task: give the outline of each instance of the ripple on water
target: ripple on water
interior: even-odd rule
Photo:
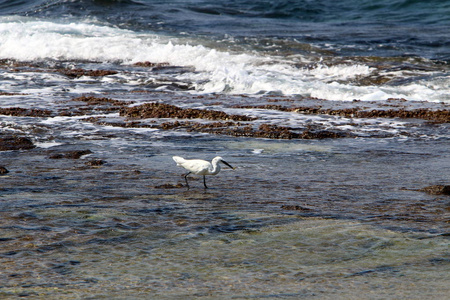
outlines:
[[[176,209],[135,210],[130,213],[113,210],[71,210],[67,209],[34,213],[41,218],[36,220],[60,223],[64,220],[75,227],[35,232],[19,227],[4,228],[4,237],[0,242],[7,277],[0,294],[13,295],[24,293],[54,297],[62,292],[71,297],[102,296],[115,297],[124,295],[124,291],[138,297],[188,297],[194,295],[208,298],[311,297],[331,298],[336,295],[347,298],[357,298],[366,290],[380,297],[414,298],[418,296],[443,299],[447,292],[446,283],[449,279],[448,241],[445,237],[426,234],[400,233],[350,221],[250,213],[215,214],[221,221],[205,230],[198,228],[197,235],[191,230],[183,230],[183,222],[174,224],[168,221],[166,214],[177,215]]]

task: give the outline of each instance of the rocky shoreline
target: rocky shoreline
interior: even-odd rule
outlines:
[[[329,103],[325,100],[315,99],[307,99],[293,100],[286,97],[263,97],[257,100],[268,103],[261,105],[231,105],[231,109],[242,111],[242,114],[228,114],[222,110],[187,108],[155,101],[135,106],[133,101],[123,101],[105,97],[82,96],[63,102],[74,104],[62,109],[30,109],[18,107],[12,107],[0,108],[0,114],[8,116],[29,117],[86,116],[83,120],[101,125],[130,128],[155,128],[165,130],[184,130],[188,132],[197,132],[224,135],[276,139],[320,139],[354,137],[354,133],[335,128],[330,129],[318,124],[310,124],[302,128],[293,128],[288,126],[263,123],[257,117],[245,115],[246,110],[251,109],[297,113],[301,115],[336,116],[349,119],[350,125],[353,118],[364,119],[399,119],[422,120],[432,124],[441,124],[450,123],[450,110],[448,105],[440,104],[420,103],[416,105],[423,107],[407,109],[401,105],[404,100],[400,99],[392,99],[385,102],[373,103],[364,103],[358,102],[339,104],[342,108],[332,108],[326,107],[336,103]],[[121,118],[113,120],[105,117],[91,116],[108,113],[118,113]],[[285,105],[269,103],[274,101],[286,103]],[[223,106],[225,102],[212,99]],[[300,102],[305,104],[301,106],[295,104]],[[205,97],[206,102],[212,100]]]
[[[318,99],[293,99],[286,97],[259,97],[260,102],[267,102],[262,105],[226,105],[224,100],[214,96],[192,96],[191,102],[200,98],[209,108],[192,108],[179,106],[158,101],[136,105],[135,101],[118,100],[106,97],[99,97],[86,95],[62,101],[63,105],[48,109],[13,107],[0,108],[0,115],[19,117],[35,118],[70,117],[74,116],[81,117],[80,121],[102,126],[108,126],[126,128],[152,128],[166,131],[175,130],[197,133],[207,133],[216,135],[284,140],[302,139],[307,140],[350,138],[357,137],[355,133],[337,128],[329,129],[319,123],[311,123],[302,128],[273,124],[256,116],[249,115],[248,110],[279,111],[302,115],[333,116],[348,118],[350,125],[353,118],[368,119],[409,119],[418,122],[410,126],[423,126],[421,122],[428,126],[450,123],[450,110],[446,104],[414,103],[411,109],[405,109],[402,99],[393,99],[383,102],[364,103],[357,101],[350,103],[337,104]],[[2,133],[0,137],[0,151],[30,150],[36,147],[32,137],[19,134],[12,134]],[[88,149],[65,151],[48,151],[47,158],[52,159],[76,159],[94,152]],[[420,188],[416,190],[433,195],[448,195],[448,185],[434,185]],[[101,159],[94,159],[86,162],[86,166],[99,167],[106,162]],[[285,206],[286,210],[304,210],[295,206]],[[180,186],[171,184],[164,184],[159,187],[171,188]],[[119,117],[98,116],[115,113]],[[8,173],[7,169],[3,167],[2,174]],[[340,108],[330,108],[329,105],[340,106]],[[226,109],[231,109],[234,113],[226,113]],[[374,133],[372,137],[385,137]],[[248,97],[242,97],[244,103]],[[302,101],[302,106],[296,105]]]

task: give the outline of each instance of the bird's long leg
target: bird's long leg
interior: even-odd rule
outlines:
[[[203,176],[203,180],[205,189],[209,188],[206,186],[206,179],[204,178],[206,178],[204,174]]]
[[[190,189],[187,178],[188,175],[192,173],[190,172],[189,172],[184,176],[185,178],[185,179],[188,190]]]

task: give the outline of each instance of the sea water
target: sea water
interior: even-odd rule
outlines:
[[[450,4],[446,1],[253,1],[0,1],[0,108],[49,110],[49,116],[0,114],[0,136],[29,137],[36,149],[0,151],[0,164],[10,171],[0,177],[0,294],[2,298],[28,297],[32,299],[282,299],[447,299],[449,273],[448,228],[450,197],[418,191],[426,186],[449,184],[449,124],[421,119],[355,117],[325,114],[305,114],[300,110],[284,110],[260,105],[280,105],[286,109],[306,106],[325,109],[411,110],[422,109],[448,111],[450,102],[449,49]],[[288,127],[299,132],[310,128],[344,133],[344,138],[279,140],[271,138],[239,137],[176,128],[164,130],[157,126],[164,122],[187,121],[168,118],[138,120],[139,126],[119,126],[129,121],[107,104],[91,105],[73,99],[82,96],[120,100],[128,106],[157,102],[188,108],[215,110],[257,118],[249,124],[255,127],[266,124]],[[183,187],[185,170],[176,167],[172,155],[210,160],[219,154],[237,170],[223,169],[219,175],[207,178],[209,189],[203,190],[202,178],[189,177],[191,189]],[[113,70],[108,76],[70,75],[75,70]],[[74,151],[87,151],[78,159],[64,156]],[[210,121],[195,119],[201,125]]]

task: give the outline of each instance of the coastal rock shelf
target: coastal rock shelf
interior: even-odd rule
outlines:
[[[422,102],[408,102],[409,109],[405,108],[403,99],[391,99],[387,101],[369,102],[353,102],[337,104],[322,99],[281,97],[260,97],[257,101],[267,104],[253,105],[232,104],[236,97],[185,96],[181,99],[174,95],[171,102],[176,103],[182,99],[183,106],[145,100],[118,100],[106,97],[83,96],[60,102],[53,110],[45,109],[35,109],[16,107],[0,108],[0,114],[11,116],[46,118],[87,116],[81,120],[104,126],[110,126],[128,128],[151,128],[163,130],[182,130],[188,132],[207,133],[240,137],[250,137],[276,139],[318,139],[360,137],[369,137],[384,138],[402,135],[411,136],[422,134],[421,130],[433,125],[446,124],[450,122],[450,110],[448,105]],[[152,98],[171,96],[167,92],[163,93],[151,93]],[[208,108],[198,108],[192,107],[200,99]],[[243,97],[241,102],[249,102],[253,98]],[[295,118],[299,120],[293,125],[289,125]],[[280,112],[274,119],[274,112]]]

